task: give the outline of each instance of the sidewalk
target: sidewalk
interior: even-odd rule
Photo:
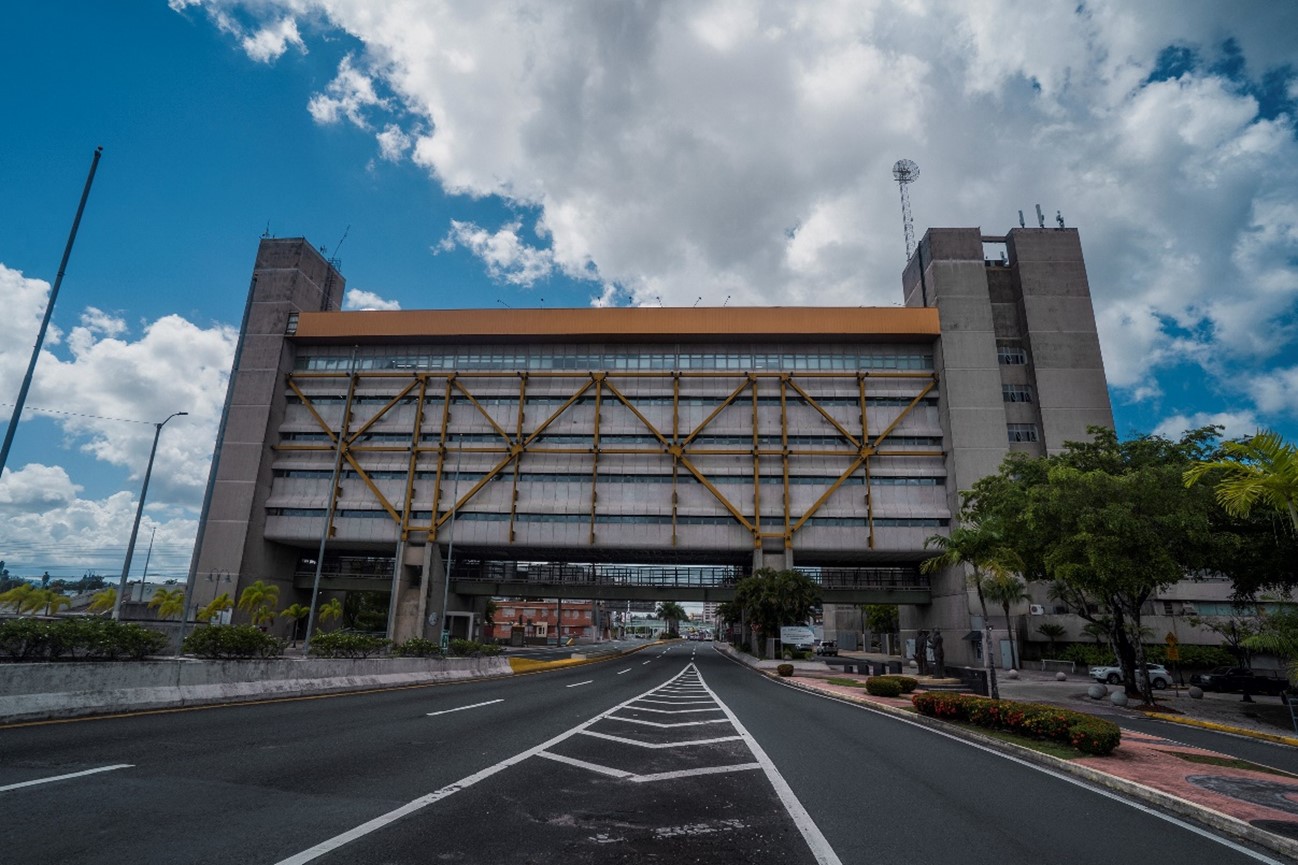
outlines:
[[[1121,746],[1111,756],[1062,759],[915,713],[909,698],[870,697],[862,688],[828,683],[831,677],[863,681],[865,676],[798,669],[793,676],[779,681],[948,732],[1156,806],[1161,809],[1211,826],[1224,834],[1247,841],[1292,858],[1298,858],[1298,775],[1253,765],[1224,754],[1181,744],[1160,736],[1123,730]],[[1205,695],[1205,699],[1193,700],[1184,692],[1160,692],[1159,705],[1182,714],[1159,712],[1157,717],[1298,746],[1298,739],[1288,729],[1288,710],[1275,698],[1255,698],[1259,703],[1240,703],[1240,695]],[[1094,701],[1085,694],[1090,682],[1083,671],[1057,682],[1054,672],[1024,671],[1017,680],[998,675],[1002,699],[1053,704],[1102,716],[1141,715],[1137,708],[1121,709],[1104,700]],[[1275,726],[1273,707],[1284,712],[1284,728]],[[735,654],[718,644],[718,649]]]

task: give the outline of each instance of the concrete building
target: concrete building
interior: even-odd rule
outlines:
[[[1011,451],[1052,452],[1111,416],[1078,234],[1072,229],[1016,229],[1003,237],[986,237],[977,229],[932,229],[902,276],[906,306],[886,308],[514,309],[339,312],[344,278],[303,239],[264,239],[259,248],[218,451],[214,489],[198,559],[192,604],[203,605],[227,573],[242,587],[259,578],[281,585],[281,601],[306,601],[317,569],[327,592],[386,592],[391,637],[433,636],[445,614],[455,635],[469,635],[484,601],[458,580],[490,572],[493,586],[600,584],[603,565],[653,564],[691,573],[745,573],[758,566],[809,568],[825,586],[848,579],[910,586],[902,627],[940,627],[963,634],[976,625],[962,574],[945,574],[916,591],[925,538],[947,530],[963,490]],[[972,649],[947,640],[951,661],[972,661]],[[826,603],[827,639],[840,613]]]

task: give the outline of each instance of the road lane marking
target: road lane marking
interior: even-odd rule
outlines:
[[[471,709],[503,702],[503,698],[492,700],[473,704],[450,709],[427,713],[428,716],[435,716]]]
[[[763,768],[762,764],[757,762],[737,764],[723,766],[715,766],[665,772],[647,775],[635,775],[628,779],[637,783],[646,783],[707,775],[724,774],[745,771],[759,770]],[[835,856],[832,862],[839,862]]]
[[[670,705],[674,706],[691,705],[712,704],[713,700],[696,700],[688,699],[656,700],[647,698],[635,701],[638,703],[653,703],[661,705]]]
[[[580,735],[588,736],[649,749],[662,749],[712,744],[742,740],[741,736],[727,736],[704,739],[659,743],[646,742],[591,730],[583,730]]]
[[[621,675],[630,672],[631,668],[626,668],[626,669],[619,671],[618,671],[616,675]]]
[[[564,687],[568,688],[572,688],[590,684],[594,681],[592,680],[586,680],[586,681],[570,684]]]
[[[621,779],[634,778],[634,774],[626,771],[597,764],[571,757],[542,750],[537,756],[597,773]]]
[[[681,709],[660,709],[645,707],[632,706],[627,708],[634,711],[647,712],[661,714],[680,714],[697,713],[721,711],[717,708]]]
[[[698,721],[694,721],[673,723],[662,723],[646,720],[621,717],[622,716],[609,715],[606,719],[662,728],[673,728],[721,723],[727,723],[727,718]]]
[[[642,662],[642,665],[647,665],[653,659],[649,659]]]
[[[98,768],[22,782],[8,785],[0,786],[0,792],[4,792],[17,789],[65,780],[104,772],[133,767],[134,764],[115,764]]]

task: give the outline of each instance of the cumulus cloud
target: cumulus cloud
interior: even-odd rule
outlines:
[[[290,17],[285,17],[276,23],[263,27],[243,38],[241,43],[244,50],[252,59],[269,64],[276,60],[285,53],[290,45],[305,52],[305,45],[298,31],[295,20]]]
[[[1267,374],[1256,376],[1249,382],[1247,390],[1252,396],[1261,411],[1283,417],[1291,417],[1298,416],[1298,366],[1272,370]]]
[[[1223,428],[1223,438],[1232,439],[1254,435],[1259,429],[1259,422],[1252,411],[1227,412],[1199,412],[1188,415],[1180,414],[1169,416],[1156,426],[1152,433],[1172,439],[1179,439],[1184,432],[1211,425]]]
[[[1298,90],[1288,33],[1298,32],[1298,6],[1250,3],[1246,14],[1229,14],[1210,1],[1023,5],[1010,0],[776,3],[699,0],[645,4],[561,3],[386,5],[360,0],[201,0],[216,21],[245,15],[267,27],[293,16],[343,31],[363,44],[310,106],[317,120],[374,128],[381,157],[409,155],[451,193],[493,198],[535,216],[540,245],[520,238],[518,223],[453,222],[440,247],[471,251],[494,279],[525,286],[554,273],[588,282],[596,303],[719,303],[729,295],[733,304],[896,304],[904,259],[897,193],[888,168],[900,156],[917,160],[924,173],[911,190],[917,225],[979,225],[998,233],[1039,202],[1081,228],[1109,377],[1124,399],[1160,393],[1160,375],[1186,364],[1199,365],[1217,386],[1295,352],[1298,335],[1298,142],[1294,121]],[[1281,77],[1264,106],[1259,83],[1268,75]]]
[[[394,300],[388,300],[375,293],[359,289],[348,289],[343,304],[343,310],[397,310],[401,308],[400,303]]]

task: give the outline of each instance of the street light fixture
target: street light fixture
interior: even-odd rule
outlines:
[[[145,474],[135,517],[126,552],[124,564],[114,605],[112,619],[120,620],[121,608],[126,590],[128,576],[142,515],[161,430],[170,419],[179,416],[186,416],[188,412],[174,412],[161,422],[155,423],[155,434]]]

